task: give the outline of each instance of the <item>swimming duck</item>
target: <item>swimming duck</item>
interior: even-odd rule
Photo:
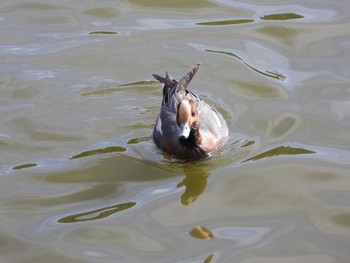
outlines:
[[[164,84],[163,89],[163,96],[161,108],[153,132],[153,138],[158,148],[171,155],[180,158],[201,158],[209,156],[220,148],[226,143],[229,133],[226,122],[220,113],[205,102],[197,95],[191,91],[187,90],[187,87],[193,77],[200,67],[200,63],[198,63],[179,81],[176,80],[167,73],[165,77],[153,74],[154,78]]]

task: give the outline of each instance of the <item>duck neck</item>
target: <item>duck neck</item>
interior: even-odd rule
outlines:
[[[199,124],[197,123],[193,123],[191,127],[191,130],[189,135],[187,139],[181,138],[179,139],[182,146],[191,150],[195,149],[196,148],[201,144],[202,138],[202,137],[199,131]]]

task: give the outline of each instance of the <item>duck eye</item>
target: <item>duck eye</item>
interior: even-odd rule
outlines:
[[[191,113],[192,117],[195,117],[195,112],[193,112]]]

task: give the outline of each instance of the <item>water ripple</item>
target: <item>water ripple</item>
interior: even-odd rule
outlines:
[[[112,206],[106,207],[90,211],[67,216],[62,218],[57,221],[60,223],[70,223],[83,222],[95,220],[98,220],[106,218],[114,214],[124,210],[129,209],[136,205],[136,203],[134,202],[131,202],[127,203],[119,204]]]
[[[249,63],[247,58],[243,58],[243,55],[236,55],[240,53],[240,52],[229,49],[224,49],[216,47],[212,47],[200,44],[194,43],[187,43],[191,46],[197,49],[198,50],[216,54],[224,55],[235,58],[236,59],[240,61],[249,68],[263,76],[268,77],[279,80],[283,81],[288,77],[284,74],[276,71],[267,69],[261,69],[261,66],[255,65],[251,62],[250,61]],[[284,58],[282,58],[282,56],[275,53],[272,53],[272,51],[268,52],[267,49],[261,46],[259,47],[251,47],[255,49],[260,49],[260,53],[262,48],[266,52],[261,52],[265,54],[270,57],[267,59],[267,56],[264,60],[264,65],[268,60],[287,60]],[[281,63],[277,63],[275,64],[281,66]],[[257,52],[257,50],[254,51]]]
[[[35,44],[13,45],[0,45],[0,54],[4,54],[25,55],[39,55],[55,53],[60,52],[65,50],[83,45],[90,43],[95,43],[101,41],[97,39],[85,39],[83,40],[71,40],[60,42],[55,43],[39,44]]]

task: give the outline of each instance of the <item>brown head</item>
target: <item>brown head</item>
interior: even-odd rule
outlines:
[[[193,100],[183,100],[178,106],[177,123],[180,128],[179,137],[180,143],[185,147],[192,148],[198,144],[201,140],[199,132],[199,120],[200,120],[196,104]]]

